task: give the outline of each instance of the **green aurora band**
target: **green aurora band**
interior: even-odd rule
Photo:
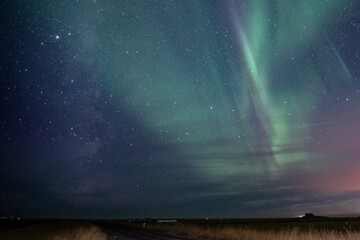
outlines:
[[[311,118],[320,95],[317,89],[324,87],[321,74],[303,51],[310,44],[320,44],[313,40],[315,35],[323,35],[323,30],[335,20],[332,14],[340,9],[346,3],[337,1],[296,1],[295,6],[289,6],[289,1],[275,1],[271,7],[269,2],[248,1],[245,10],[238,6],[228,6],[231,23],[223,29],[213,29],[214,14],[211,3],[198,1],[194,4],[187,2],[183,4],[184,11],[177,6],[175,16],[164,13],[156,14],[151,10],[145,8],[142,20],[149,20],[147,26],[140,21],[129,29],[118,29],[118,36],[113,36],[127,48],[120,48],[118,42],[106,41],[108,51],[99,50],[100,59],[110,59],[105,64],[109,72],[109,87],[118,86],[118,102],[127,105],[136,117],[156,135],[167,143],[176,145],[177,151],[187,157],[188,164],[208,178],[217,181],[227,177],[240,174],[250,175],[267,173],[274,177],[281,166],[296,161],[305,161],[311,157],[298,146],[304,145],[310,130],[303,127]],[[331,72],[346,79],[351,79],[349,70],[335,48],[327,54],[330,60],[335,59],[339,64],[331,65]],[[277,82],[276,76],[284,67],[291,68],[290,62],[295,59],[301,66],[300,70],[294,71],[287,81],[296,82],[297,88],[288,88],[286,82]],[[137,59],[137,53],[148,56],[148,58]],[[112,32],[111,25],[99,27]],[[319,14],[327,21],[317,21]],[[160,28],[166,19],[167,25],[165,29]],[[129,51],[129,56],[122,55],[123,51]],[[101,51],[111,55],[101,56]],[[179,46],[175,46],[174,41],[179,41]],[[134,3],[133,10],[138,7]],[[278,10],[273,13],[274,6]],[[225,49],[220,53],[217,49]]]
[[[347,4],[356,3],[356,1],[242,1],[234,4],[230,1],[220,1],[221,9],[214,9],[212,1],[183,1],[179,4],[166,1],[166,9],[161,3],[131,2],[122,27],[126,25],[127,18],[131,18],[127,27],[119,28],[112,16],[123,14],[115,8],[108,15],[97,18],[95,13],[84,12],[80,18],[90,21],[86,35],[93,38],[85,40],[89,55],[89,61],[98,61],[104,77],[103,87],[114,93],[114,98],[154,136],[155,141],[172,147],[183,160],[187,168],[199,176],[199,181],[210,182],[222,182],[228,186],[228,195],[240,191],[243,182],[231,179],[249,179],[254,185],[261,181],[281,178],[281,169],[300,162],[305,163],[312,161],[317,154],[309,150],[308,143],[311,130],[307,125],[317,121],[316,117],[317,106],[322,102],[321,93],[335,88],[330,83],[335,79],[343,79],[351,86],[351,72],[327,35],[327,28],[336,22],[336,14]],[[318,66],[307,52],[308,48],[316,48],[329,62]],[[137,9],[141,9],[141,15],[137,14]]]

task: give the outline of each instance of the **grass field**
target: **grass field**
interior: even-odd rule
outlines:
[[[260,219],[238,220],[181,220],[176,223],[146,223],[144,228],[153,230],[169,232],[174,234],[198,237],[202,239],[231,240],[308,240],[351,240],[360,239],[360,219],[342,218],[316,218],[312,219]],[[143,227],[143,225],[138,224],[138,227]]]
[[[202,220],[180,220],[175,223],[167,223],[145,222],[130,223],[126,221],[106,220],[99,221],[115,223],[132,227],[165,232],[173,234],[189,236],[196,238],[218,240],[306,240],[356,240],[360,239],[360,218],[312,218],[310,219],[250,219],[238,220],[234,219]],[[98,227],[93,225],[87,221],[75,220],[0,220],[0,239],[3,240],[66,240],[105,240],[106,236]]]
[[[325,231],[319,231],[311,229],[308,231],[301,231],[297,228],[293,228],[285,229],[280,231],[266,230],[267,231],[261,230],[249,229],[238,227],[225,227],[221,226],[212,228],[205,228],[193,226],[183,226],[179,225],[174,228],[167,229],[168,231],[180,234],[181,235],[186,235],[196,237],[203,239],[236,240],[356,240],[360,239],[360,233],[350,231],[340,232],[323,230]]]
[[[68,220],[25,220],[21,221],[13,220],[0,220],[0,239],[3,240],[71,240],[106,240],[106,236],[99,228],[84,221]]]

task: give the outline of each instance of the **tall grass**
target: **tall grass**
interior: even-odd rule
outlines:
[[[270,230],[262,230],[230,226],[213,226],[210,228],[204,228],[198,225],[195,225],[178,223],[179,224],[149,224],[145,227],[156,230],[166,231],[180,235],[184,235],[201,238],[201,239],[224,240],[360,240],[360,233],[347,230],[342,232],[329,230],[318,230],[310,229],[307,231],[301,231],[297,228],[290,228],[278,231]]]
[[[98,227],[85,222],[69,221],[59,221],[61,222],[44,223],[31,226],[3,231],[0,235],[0,240],[107,240],[107,235],[101,231]]]

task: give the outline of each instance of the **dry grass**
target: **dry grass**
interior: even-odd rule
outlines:
[[[0,240],[22,240],[24,239],[29,240],[106,240],[106,234],[102,232],[100,228],[97,227],[86,222],[74,221],[56,221],[49,223],[49,222],[37,224],[31,226],[13,229],[6,231],[0,232]]]
[[[318,230],[310,229],[307,231],[301,231],[297,228],[290,228],[278,231],[270,230],[264,230],[252,229],[237,227],[217,226],[213,226],[210,228],[206,228],[196,225],[177,223],[179,224],[149,224],[145,227],[154,230],[166,231],[180,235],[184,235],[198,237],[202,239],[223,240],[360,240],[360,233],[348,230],[340,232],[329,230]]]

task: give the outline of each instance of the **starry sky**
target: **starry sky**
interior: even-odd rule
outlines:
[[[37,0],[2,1],[0,8],[0,82],[0,216],[95,218],[124,218],[147,217],[163,218],[242,217],[294,217],[310,211],[318,215],[360,214],[360,3],[356,0],[265,0],[192,0],[135,1],[105,0],[63,0],[59,1]]]

